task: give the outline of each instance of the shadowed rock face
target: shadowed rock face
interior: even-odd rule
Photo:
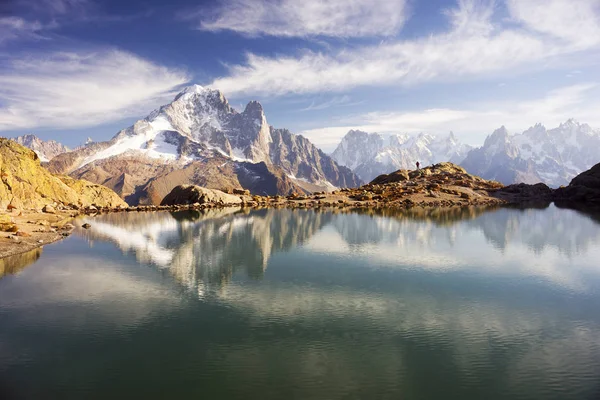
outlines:
[[[0,139],[0,168],[1,172],[0,191],[0,208],[5,208],[10,204],[18,208],[33,208],[40,209],[45,205],[54,203],[71,204],[82,206],[96,205],[113,207],[126,204],[116,193],[100,185],[81,180],[76,180],[69,177],[53,175],[41,166],[39,158],[35,152],[11,140],[5,139]]]
[[[582,173],[573,179],[567,187],[560,188],[555,191],[555,200],[564,204],[577,204],[577,203],[590,205],[594,205],[600,208],[600,163],[597,164],[589,170]]]
[[[340,166],[306,139],[283,129],[275,129],[268,124],[262,106],[256,101],[250,102],[242,113],[231,107],[221,92],[196,86],[184,89],[171,103],[151,113],[148,117],[121,131],[108,142],[90,144],[74,151],[57,156],[47,165],[50,171],[92,181],[112,188],[131,204],[157,204],[174,187],[180,184],[195,184],[216,189],[242,186],[255,194],[276,194],[285,195],[291,192],[319,191],[359,185],[361,180],[348,169]],[[187,182],[184,178],[194,179]]]
[[[494,196],[501,199],[509,201],[511,203],[525,203],[532,202],[530,203],[549,204],[553,199],[554,195],[554,191],[546,185],[542,183],[531,185],[523,183],[510,185],[500,189],[494,193]]]
[[[600,207],[600,164],[596,164],[595,166],[574,178],[568,186],[556,189],[552,189],[542,183],[531,185],[523,183],[507,186],[498,190],[494,194],[495,197],[505,200],[515,204],[548,204],[553,201],[560,207],[574,208],[584,210],[598,208]]]

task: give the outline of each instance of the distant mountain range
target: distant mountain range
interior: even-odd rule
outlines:
[[[414,169],[417,161],[423,166],[445,161],[449,161],[458,164],[464,159],[472,147],[459,142],[452,132],[446,137],[438,137],[422,133],[416,136],[412,136],[405,134],[393,135],[385,137],[376,133],[369,133],[351,129],[345,136],[332,154],[332,158],[339,164],[347,166],[351,169],[364,181],[369,182],[381,174],[386,174],[401,169]]]
[[[547,129],[539,123],[520,134],[510,135],[503,126],[486,139],[482,147],[472,150],[460,164],[471,173],[490,179],[494,179],[506,184],[519,182],[530,183],[544,182],[550,186],[556,187],[568,184],[575,176],[597,164],[600,160],[600,130],[591,128],[588,124],[581,124],[572,119],[553,129]]]
[[[333,189],[360,185],[360,180],[350,169],[340,166],[303,136],[293,134],[285,129],[276,129],[268,124],[261,104],[255,101],[250,102],[242,113],[233,109],[220,91],[194,85],[180,92],[171,103],[154,111],[148,116],[116,134],[111,140],[104,142],[89,142],[73,151],[60,154],[52,158],[47,166],[50,171],[102,184],[116,191],[131,204],[158,204],[171,189],[180,184],[193,184],[220,189],[246,188],[257,194],[282,194]]]
[[[363,181],[369,181],[379,175],[401,169],[414,169],[418,160],[423,166],[441,161],[449,161],[459,164],[472,174],[507,184],[523,182],[528,183],[542,182],[554,187],[568,184],[572,178],[591,167],[600,161],[600,130],[570,119],[555,129],[547,129],[539,123],[520,134],[510,135],[504,126],[500,128],[486,138],[482,147],[474,148],[460,143],[451,132],[449,136],[437,137],[423,133],[415,136],[403,135],[394,135],[387,137],[374,133],[369,133],[353,130],[349,131],[332,154],[332,158],[342,165],[349,166]]]
[[[47,162],[58,155],[69,151],[69,148],[53,140],[43,141],[31,133],[11,139],[18,143],[33,150],[38,156],[42,162]]]
[[[88,142],[72,151],[55,141],[43,141],[33,135],[26,135],[13,139],[35,151],[51,172],[69,175],[105,185],[117,192],[131,204],[158,203],[177,184],[192,184],[221,189],[243,187],[257,194],[282,194],[333,189],[337,187],[353,187],[399,169],[414,169],[418,160],[423,167],[446,160],[463,166],[469,173],[506,184],[543,182],[554,187],[568,184],[572,178],[600,161],[600,130],[570,119],[553,130],[538,124],[519,134],[510,135],[504,126],[489,135],[482,146],[477,148],[461,143],[452,132],[447,136],[395,134],[387,136],[350,129],[330,157],[306,139],[285,129],[277,129],[269,125],[260,102],[250,101],[242,113],[233,109],[220,91],[194,85],[183,90],[170,104],[163,106],[106,142]]]

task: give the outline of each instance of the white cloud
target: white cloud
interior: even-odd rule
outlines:
[[[176,88],[189,80],[187,73],[158,65],[129,53],[115,50],[86,53],[55,53],[29,58],[14,59],[6,66],[0,69],[0,130],[19,129],[39,127],[70,128],[96,125],[146,113],[172,97]]]
[[[515,19],[531,29],[563,40],[572,46],[583,49],[600,44],[600,1],[596,0],[507,0],[508,10]]]
[[[436,134],[446,134],[452,130],[464,140],[475,145],[482,145],[481,140],[503,124],[513,132],[520,132],[539,122],[553,128],[571,117],[600,128],[600,116],[597,111],[600,107],[600,98],[594,97],[595,90],[599,86],[596,82],[564,87],[550,91],[543,97],[535,100],[519,101],[488,102],[464,109],[437,108],[408,112],[373,112],[347,118],[342,120],[335,126],[307,130],[299,132],[325,151],[332,151],[346,133],[351,129],[383,133],[411,133],[426,132]]]
[[[342,50],[329,54],[307,51],[297,56],[265,56],[249,53],[245,64],[229,65],[229,75],[213,80],[212,86],[220,89],[229,95],[250,94],[282,95],[289,93],[339,92],[362,86],[406,85],[435,80],[453,80],[480,75],[514,72],[521,68],[546,68],[549,62],[553,62],[584,49],[595,48],[598,44],[596,39],[582,40],[575,35],[570,36],[563,33],[558,37],[541,34],[542,24],[535,25],[528,19],[520,19],[522,26],[508,25],[493,22],[493,18],[498,7],[492,2],[469,0],[460,0],[457,8],[443,12],[450,20],[451,27],[449,31],[415,39],[394,41],[374,46],[366,46]],[[554,7],[547,12],[560,13],[562,8]],[[532,9],[543,8],[542,4],[531,3]],[[592,14],[587,20],[597,19],[597,14]],[[593,28],[586,28],[586,32],[594,32]],[[591,22],[585,26],[594,26]],[[590,8],[589,12],[596,12]]]
[[[220,7],[210,12],[203,10],[193,18],[201,17],[199,29],[211,31],[230,30],[251,36],[266,35],[289,37],[318,36],[354,37],[395,34],[400,30],[406,18],[406,0],[299,0],[234,0],[221,3]]]

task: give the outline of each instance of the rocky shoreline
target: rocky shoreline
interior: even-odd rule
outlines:
[[[450,163],[441,163],[416,171],[400,170],[388,175],[381,175],[370,183],[358,188],[346,188],[328,192],[318,192],[310,195],[298,194],[267,196],[251,195],[248,190],[238,189],[222,191],[189,185],[178,186],[164,199],[161,205],[117,206],[113,207],[92,205],[83,207],[61,205],[42,211],[15,211],[0,215],[0,227],[6,235],[0,238],[0,259],[15,254],[22,253],[69,236],[74,227],[71,222],[79,215],[92,216],[109,213],[201,210],[229,207],[237,207],[243,209],[282,208],[370,212],[406,212],[423,209],[461,209],[470,207],[533,206],[547,206],[554,200],[558,206],[574,208],[584,203],[588,209],[590,203],[600,199],[596,186],[591,189],[584,184],[596,183],[596,177],[600,172],[600,164],[584,174],[584,179],[575,178],[569,187],[554,190],[543,184],[530,185],[522,184],[506,186],[494,181],[489,181],[469,174],[462,168]]]
[[[74,228],[73,221],[78,213],[71,211],[64,210],[48,213],[32,210],[18,210],[18,211],[0,214],[0,253],[0,259],[14,255],[27,252],[34,249],[57,241],[69,236]]]

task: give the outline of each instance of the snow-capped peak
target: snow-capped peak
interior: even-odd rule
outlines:
[[[46,141],[41,140],[36,136],[32,134],[28,134],[12,139],[22,145],[29,148],[35,152],[38,156],[42,162],[47,162],[56,156],[62,153],[70,151],[67,147],[57,142],[52,140]]]
[[[391,172],[400,169],[412,169],[418,160],[422,165],[426,165],[443,161],[460,162],[466,155],[470,147],[459,143],[453,134],[437,137],[423,132],[416,135],[396,134],[385,137],[376,133],[368,133],[356,130],[349,130],[331,156],[341,165],[345,165],[351,169],[365,181],[370,181],[378,175]]]
[[[552,129],[548,129],[543,125],[539,123],[519,134],[509,135],[507,130],[503,127],[497,130],[491,135],[487,137],[481,149],[468,155],[463,164],[469,172],[483,177],[487,179],[496,179],[506,184],[521,182],[532,183],[543,182],[551,186],[558,186],[568,184],[573,177],[597,163],[600,155],[597,149],[600,148],[600,130],[595,130],[588,125],[571,118]]]

